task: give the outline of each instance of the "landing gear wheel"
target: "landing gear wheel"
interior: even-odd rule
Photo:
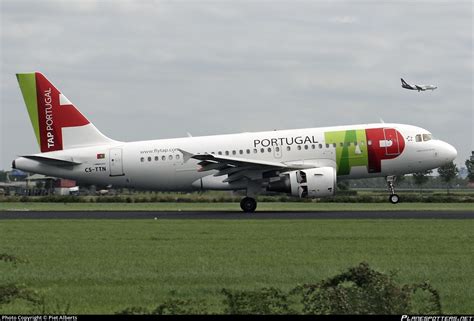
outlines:
[[[396,178],[396,176],[387,176],[386,179],[388,187],[389,193],[390,191],[389,201],[393,204],[397,204],[399,201],[399,196],[396,194],[395,193],[394,183]]]
[[[393,194],[389,196],[389,201],[393,204],[397,204],[399,201],[399,196],[397,194]]]
[[[247,213],[253,213],[255,210],[257,206],[257,204],[256,200],[250,197],[246,197],[241,200],[240,205],[242,210]]]

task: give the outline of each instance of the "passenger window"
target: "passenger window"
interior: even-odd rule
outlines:
[[[261,153],[263,153],[265,152],[264,148],[261,148],[260,152],[261,150]]]
[[[299,150],[301,150],[301,145],[298,145],[297,148]]]
[[[246,151],[247,154],[250,154],[250,150],[248,148]]]
[[[415,137],[415,141],[417,142],[421,142],[422,140],[422,138],[420,134],[417,134]]]
[[[308,145],[304,145],[305,150],[309,149],[308,148]]]
[[[311,145],[312,149],[315,149],[315,145],[313,144]]]
[[[219,150],[218,155],[222,155],[222,151],[220,151]]]
[[[166,156],[163,155],[162,158],[163,162],[164,161],[166,160]]]
[[[354,146],[357,146],[359,144],[356,142],[354,142]]]
[[[255,149],[253,151],[255,154],[259,152],[257,151],[259,150]]]
[[[170,159],[168,160],[170,160],[174,159],[173,158],[172,154],[171,156],[170,154],[168,158]]]
[[[152,159],[151,157],[148,157],[148,158],[149,163]]]
[[[236,155],[236,151],[234,149],[232,152],[233,155]]]
[[[342,142],[340,142],[340,146],[343,147],[344,145],[344,143]]]
[[[141,157],[140,161],[141,159],[141,162],[144,162],[144,157]]]
[[[321,144],[318,145],[319,149],[322,149],[323,145]]]
[[[155,161],[158,161],[159,159],[159,157],[157,156],[155,156]]]
[[[176,159],[180,159],[180,155],[179,157],[178,153],[175,157]]]
[[[267,149],[269,153],[273,150],[269,147],[268,149]]]
[[[229,151],[225,151],[225,155],[229,155]]]
[[[239,154],[243,154],[243,150],[239,150]]]
[[[275,151],[278,152],[280,151],[280,148],[279,147],[275,147]]]
[[[372,141],[370,140],[368,140],[367,143],[369,146],[372,145]]]
[[[287,151],[290,151],[291,149],[290,145],[289,147],[288,145],[286,148]]]
[[[328,144],[326,144],[326,148],[329,148],[331,146]]]
[[[431,134],[423,134],[423,141],[428,141],[432,139],[432,138]]]

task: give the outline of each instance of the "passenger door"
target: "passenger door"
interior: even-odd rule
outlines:
[[[399,139],[398,134],[396,130],[392,128],[384,128],[384,136],[385,140],[384,141],[380,141],[380,147],[385,148],[385,155],[390,156],[396,156],[400,154],[401,153],[399,143]]]

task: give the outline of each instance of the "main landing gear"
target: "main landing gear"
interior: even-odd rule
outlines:
[[[247,213],[252,213],[256,210],[257,204],[256,200],[254,198],[250,197],[246,197],[241,200],[240,205],[242,210]]]
[[[387,176],[386,179],[388,187],[389,193],[390,191],[389,201],[393,204],[397,204],[399,201],[399,197],[395,192],[394,185],[395,179],[396,181],[396,176]]]

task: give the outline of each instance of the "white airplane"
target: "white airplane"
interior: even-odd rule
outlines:
[[[455,148],[445,142],[432,138],[431,133],[424,129],[409,125],[385,123],[274,131],[130,142],[121,142],[106,137],[51,83],[40,72],[16,74],[41,152],[36,154],[24,155],[14,160],[11,167],[26,171],[75,180],[81,183],[164,191],[225,190],[243,190],[247,192],[240,205],[244,212],[253,212],[257,207],[255,195],[267,192],[281,192],[302,198],[321,198],[335,195],[337,179],[376,177],[386,177],[392,204],[400,200],[395,192],[393,182],[395,176],[436,168],[455,159],[457,155]]]
[[[418,90],[418,92],[423,91],[430,90],[434,91],[433,90],[437,89],[437,87],[433,85],[411,85],[406,82],[402,77],[401,79],[402,87],[406,89],[413,90]]]

